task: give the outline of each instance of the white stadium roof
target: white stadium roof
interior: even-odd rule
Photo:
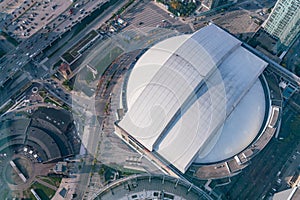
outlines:
[[[209,25],[193,34],[174,37],[161,42],[148,50],[137,62],[131,73],[128,81],[126,95],[127,99],[128,111],[119,124],[122,128],[149,150],[155,151],[181,171],[185,172],[192,162],[215,162],[226,159],[240,152],[251,143],[261,128],[265,113],[265,98],[262,86],[258,78],[267,65],[264,61],[254,55],[241,46],[241,42],[215,25]]]

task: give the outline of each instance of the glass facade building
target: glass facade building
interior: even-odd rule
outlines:
[[[294,40],[299,33],[300,31],[300,0],[278,0],[265,24],[264,25],[264,30],[272,36],[279,40],[278,43],[278,49],[281,49],[289,46]]]

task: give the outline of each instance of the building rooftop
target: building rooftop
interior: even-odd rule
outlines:
[[[295,188],[291,188],[274,194],[273,199],[274,200],[296,200],[300,198],[300,192],[299,187],[293,187]]]
[[[159,43],[148,50],[137,62],[130,75],[127,87],[127,99],[128,111],[119,125],[140,143],[150,151],[155,151],[182,172],[186,171],[190,164],[195,161],[200,163],[215,162],[226,159],[240,152],[252,142],[261,128],[265,113],[265,95],[261,83],[258,78],[268,64],[241,46],[241,42],[217,26],[212,24],[191,35],[186,35],[174,37]]]

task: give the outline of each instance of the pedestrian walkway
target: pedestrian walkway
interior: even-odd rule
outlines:
[[[56,191],[58,188],[53,185],[50,184],[40,179],[36,179],[37,182],[47,187]]]

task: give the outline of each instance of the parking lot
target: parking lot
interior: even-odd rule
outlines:
[[[81,1],[81,2],[74,5],[69,9],[63,8],[63,6],[59,6],[55,7],[56,11],[64,10],[64,12],[58,16],[58,11],[55,15],[52,10],[50,10],[48,16],[44,20],[49,22],[47,25],[43,26],[40,23],[40,28],[35,34],[31,34],[26,40],[25,36],[22,36],[22,32],[20,32],[21,36],[17,35],[6,30],[6,26],[11,26],[15,19],[11,14],[6,14],[4,18],[0,19],[0,29],[4,30],[3,32],[7,32],[12,37],[13,37],[20,42],[23,41],[18,47],[18,44],[14,44],[16,47],[15,51],[12,51],[0,60],[0,70],[5,73],[0,78],[0,86],[10,77],[31,60],[43,51],[47,47],[56,40],[62,36],[66,32],[70,30],[77,24],[81,22],[84,17],[90,15],[94,11],[100,7],[106,0],[101,0],[97,1],[91,0]],[[23,27],[27,23],[31,25],[39,22],[31,22],[22,20],[21,22]],[[46,16],[46,10],[36,15],[37,19],[42,16]],[[47,7],[50,9],[56,4],[47,3]],[[26,10],[20,15],[24,15],[28,9],[24,8]],[[27,6],[31,9],[37,6]],[[50,13],[51,13],[56,16],[51,17]],[[38,4],[37,1],[34,5]],[[44,2],[43,0],[38,2]],[[15,16],[18,18],[21,16]],[[54,1],[49,0],[53,3]],[[44,3],[40,5],[44,5]]]
[[[46,28],[46,25],[58,16],[63,12],[71,5],[71,1],[47,0],[49,1],[34,1],[28,0],[22,1],[18,0],[12,2],[16,4],[15,9],[11,13],[12,18],[11,22],[7,22],[6,30],[14,37],[19,39],[26,38],[30,36],[42,28]],[[8,10],[11,11],[12,9]]]
[[[27,0],[23,1],[19,0],[4,0],[0,3],[1,13],[1,18],[3,19],[1,22],[5,23],[13,20],[24,13],[27,9],[35,3],[36,3],[36,0]]]

